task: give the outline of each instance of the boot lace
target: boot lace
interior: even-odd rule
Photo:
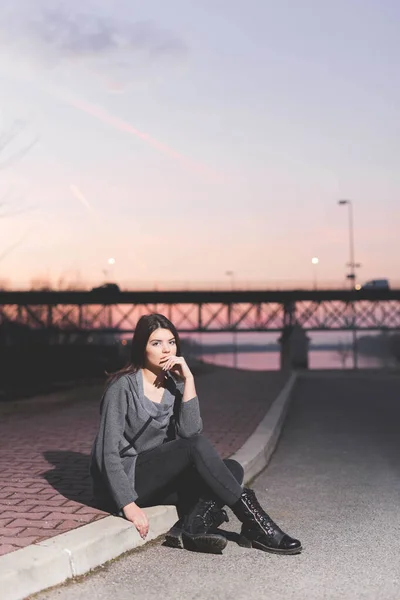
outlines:
[[[218,527],[222,522],[228,522],[228,516],[225,510],[219,508],[214,500],[205,500],[201,502],[197,516],[199,518],[203,521],[205,527],[208,530],[214,527]]]
[[[247,506],[249,510],[255,519],[263,528],[267,534],[272,537],[278,532],[280,531],[276,524],[272,520],[266,512],[264,511],[256,498],[254,490],[247,489]]]

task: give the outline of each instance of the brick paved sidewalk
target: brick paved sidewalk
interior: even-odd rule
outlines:
[[[97,431],[99,402],[103,386],[95,385],[53,395],[47,402],[40,403],[34,399],[19,404],[8,414],[0,414],[0,556],[4,554],[57,535],[101,518],[108,515],[92,507],[91,485],[88,472],[90,448]],[[240,448],[259,423],[284,384],[286,378],[281,372],[239,371],[210,365],[201,367],[202,371],[195,377],[204,424],[204,432],[215,445],[224,458]]]

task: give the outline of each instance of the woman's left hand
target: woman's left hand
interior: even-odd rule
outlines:
[[[183,356],[169,356],[161,359],[160,363],[164,371],[170,371],[174,374],[186,380],[193,377],[193,376]]]

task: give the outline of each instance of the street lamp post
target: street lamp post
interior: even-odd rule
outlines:
[[[354,228],[353,205],[351,200],[343,199],[338,201],[338,204],[342,206],[348,206],[348,218],[349,240],[349,261],[348,265],[351,271],[346,276],[350,283],[350,290],[356,290],[356,269],[361,265],[355,262],[354,239]],[[353,317],[352,322],[353,327],[352,332],[353,360],[353,365],[355,369],[358,367],[357,338],[355,326],[356,316],[355,305],[353,301],[352,306]]]
[[[233,368],[237,368],[238,364],[237,355],[237,332],[235,328],[232,333],[233,351]],[[234,290],[235,288],[235,282],[234,275],[235,275],[233,271],[230,270],[225,272],[226,275],[231,278],[231,289]]]
[[[319,263],[319,261],[318,257],[313,257],[311,260],[311,261],[314,266],[313,271],[313,278],[314,290],[317,290],[317,266]]]
[[[348,265],[350,269],[350,273],[348,273],[346,277],[350,280],[350,288],[355,290],[356,282],[356,273],[355,269],[361,265],[355,263],[354,240],[354,229],[353,206],[351,200],[339,200],[338,204],[343,206],[346,205],[348,206],[348,218],[349,240],[349,261]]]

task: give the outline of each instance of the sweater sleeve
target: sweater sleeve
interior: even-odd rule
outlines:
[[[114,500],[119,508],[123,508],[126,505],[136,500],[138,496],[134,490],[130,481],[124,470],[119,453],[121,445],[125,440],[123,436],[125,427],[125,420],[130,392],[123,377],[118,380],[106,391],[103,403],[100,425],[100,434],[102,441],[102,470],[108,483],[109,488]]]
[[[181,399],[179,410],[176,430],[179,437],[184,438],[188,438],[201,433],[203,428],[203,425],[200,413],[199,401],[197,395],[184,403]]]

